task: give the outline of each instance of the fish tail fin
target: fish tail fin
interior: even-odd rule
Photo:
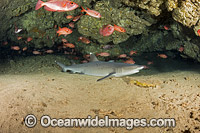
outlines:
[[[63,72],[66,72],[67,70],[67,66],[66,66],[63,64],[59,62],[55,61],[56,64],[61,67]]]
[[[81,6],[82,9],[81,12],[85,12],[85,9]]]
[[[36,5],[35,10],[36,10],[40,9],[43,5],[44,2],[40,0],[38,0],[37,4]]]
[[[114,30],[116,30],[117,32],[118,28],[117,25],[114,24]]]

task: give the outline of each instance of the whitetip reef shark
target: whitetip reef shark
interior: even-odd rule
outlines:
[[[94,54],[90,54],[90,62],[81,64],[75,64],[70,66],[66,66],[63,64],[59,62],[55,61],[57,65],[59,65],[62,69],[63,72],[67,72],[69,71],[73,73],[77,73],[89,75],[96,76],[101,76],[103,77],[99,79],[96,81],[100,81],[106,78],[111,76],[118,77],[129,75],[136,73],[140,72],[138,71],[144,68],[144,66],[140,65],[132,64],[122,63],[118,63],[111,61],[107,62],[101,61],[98,60]]]

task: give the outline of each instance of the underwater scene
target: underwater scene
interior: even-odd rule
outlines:
[[[0,100],[0,133],[20,133],[31,132],[36,133],[40,132],[57,133],[67,132],[72,133],[76,132],[87,133],[125,133],[129,132],[138,133],[196,133],[200,132],[200,0],[0,0]]]

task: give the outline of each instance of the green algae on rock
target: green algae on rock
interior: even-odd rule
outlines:
[[[184,42],[184,49],[183,53],[189,57],[193,59],[198,60],[200,63],[200,55],[199,57],[200,53],[200,48],[196,45],[188,41],[186,42]]]

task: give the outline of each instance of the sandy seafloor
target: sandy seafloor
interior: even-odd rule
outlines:
[[[188,133],[192,132],[195,133],[200,132],[200,65],[181,61],[166,59],[159,59],[150,66],[149,69],[143,70],[139,73],[134,75],[120,78],[109,78],[97,83],[96,81],[99,77],[88,76],[86,75],[62,73],[59,68],[54,63],[55,60],[65,63],[66,58],[62,56],[49,55],[45,56],[19,57],[9,61],[2,61],[0,67],[1,71],[0,76],[0,132],[4,133],[9,132],[17,132],[21,133],[28,132],[50,132],[48,133],[61,132],[113,132],[117,133],[126,132],[144,133],[142,132],[155,133],[167,132],[172,133],[183,132]],[[54,118],[85,118],[89,115],[93,116],[97,115],[101,117],[107,115],[112,118],[147,118],[148,120],[152,118],[176,118],[176,127],[172,128],[164,127],[147,127],[136,127],[131,130],[127,130],[123,128],[69,128],[50,127],[46,128],[41,127],[39,123],[39,118],[43,115],[48,115]],[[23,121],[26,115],[33,114],[38,117],[38,124],[33,128],[27,128]],[[136,80],[142,83],[157,85],[155,87],[142,87],[129,83]]]

